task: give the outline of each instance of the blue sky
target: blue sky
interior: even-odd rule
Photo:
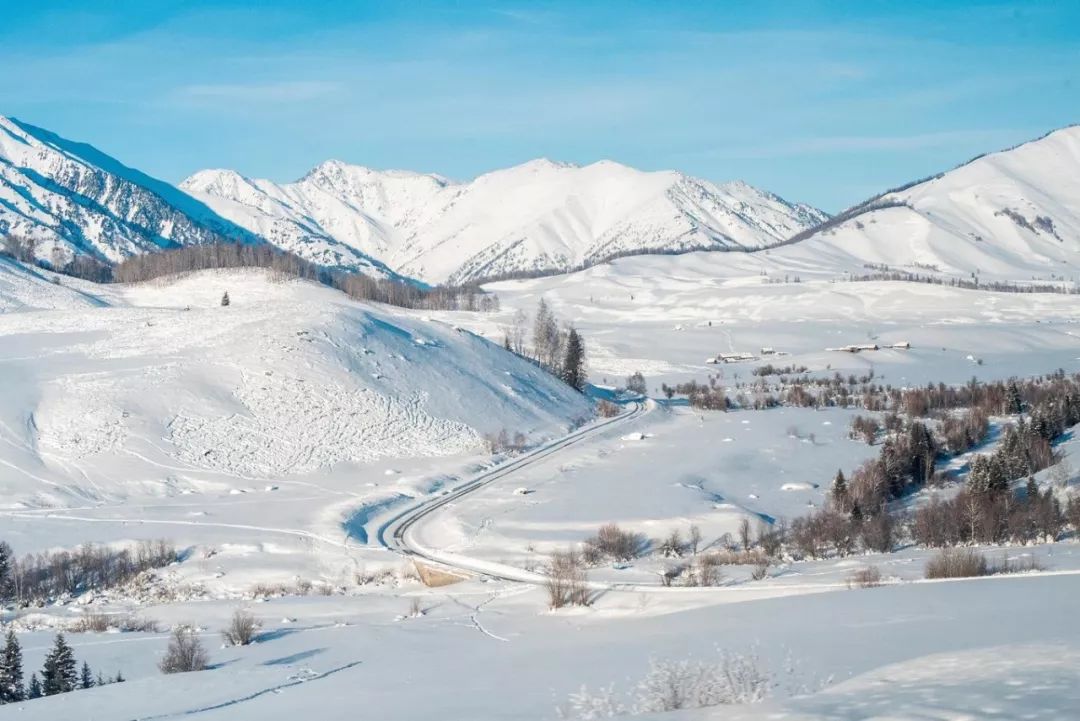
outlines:
[[[332,157],[373,167],[431,171],[461,179],[540,156],[582,164],[609,157],[645,169],[674,168],[716,181],[738,178],[834,212],[882,189],[1080,120],[1080,2],[813,2],[595,2],[507,3],[459,2],[182,2],[167,0],[92,2],[0,1],[0,112],[93,144],[133,166],[175,183],[202,167],[229,167],[251,176],[293,180],[319,161]]]

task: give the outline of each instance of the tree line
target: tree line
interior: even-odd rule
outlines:
[[[36,259],[36,240],[7,236],[0,248],[0,253],[27,263],[34,263],[54,271],[102,283],[113,282],[121,283],[142,282],[171,275],[210,269],[263,268],[289,277],[313,281],[336,289],[357,300],[378,302],[411,309],[441,310],[498,311],[498,296],[485,292],[476,285],[430,287],[394,278],[376,278],[357,272],[323,267],[267,244],[224,243],[188,246],[131,256],[115,265],[108,265],[89,256],[78,254],[69,259],[60,251],[48,262]]]
[[[73,595],[91,590],[104,590],[126,584],[145,571],[166,566],[178,559],[176,548],[165,540],[140,542],[132,549],[125,548],[117,549],[87,543],[74,551],[60,550],[27,555],[21,559],[16,558],[10,545],[0,540],[0,605],[15,604],[21,606],[44,603],[62,596]]]
[[[503,346],[507,350],[532,362],[560,379],[579,392],[583,392],[587,378],[585,341],[573,325],[561,323],[545,300],[540,298],[530,334],[525,313],[518,309],[509,328],[505,329]],[[531,334],[531,347],[527,341]]]
[[[1041,492],[1033,475],[1059,462],[1051,444],[1080,421],[1080,374],[1067,377],[1063,373],[1022,382],[1012,379],[1002,384],[970,384],[963,396],[981,403],[966,413],[983,424],[988,411],[1020,415],[1016,422],[1005,427],[1000,444],[991,452],[973,456],[964,487],[950,500],[933,499],[908,516],[891,513],[889,503],[931,483],[940,484],[947,479],[936,470],[938,462],[952,453],[966,451],[981,433],[965,435],[962,442],[940,434],[942,427],[950,434],[954,429],[941,424],[936,434],[927,422],[891,416],[878,458],[865,462],[847,478],[839,471],[833,480],[826,507],[792,522],[788,540],[801,555],[815,558],[831,552],[841,556],[859,549],[883,552],[892,551],[898,534],[905,533],[917,544],[929,547],[945,547],[968,543],[1056,541],[1070,524],[1080,532],[1080,498],[1072,496],[1064,508],[1051,488]],[[928,403],[909,404],[908,410],[925,409]],[[866,434],[866,424],[857,418],[853,424]],[[1027,483],[1020,489],[1013,486],[1027,476]]]
[[[22,650],[13,630],[9,630],[3,647],[0,651],[0,705],[8,704],[85,689],[126,680],[119,674],[108,679],[99,673],[95,675],[86,661],[79,667],[72,649],[61,632],[55,637],[53,646],[45,658],[40,674],[32,673],[29,681],[24,684],[24,675],[22,659]]]

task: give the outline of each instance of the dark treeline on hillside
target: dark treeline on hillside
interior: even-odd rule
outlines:
[[[528,339],[527,319],[523,311],[518,310],[511,326],[505,329],[504,348],[533,363],[559,378],[579,392],[583,391],[587,380],[585,340],[572,325],[561,323],[545,300],[541,298],[538,303],[531,333],[531,348]]]
[[[964,289],[1014,293],[1039,293],[1080,294],[1080,288],[1075,285],[1044,283],[1020,283],[997,281],[980,281],[976,275],[972,279],[958,278],[941,278],[902,271],[884,271],[850,277],[849,280],[855,282],[878,281],[903,281],[945,286]]]
[[[228,243],[190,246],[133,256],[112,266],[79,254],[67,263],[58,255],[51,264],[36,260],[36,242],[8,236],[0,249],[0,253],[27,263],[35,263],[55,271],[97,282],[142,282],[171,275],[209,269],[264,268],[290,277],[310,280],[339,290],[354,299],[379,302],[406,308],[437,310],[493,311],[498,309],[498,297],[481,291],[476,285],[426,287],[399,280],[373,278],[359,273],[325,268],[269,245]]]
[[[167,566],[178,559],[175,547],[166,541],[142,541],[132,549],[115,549],[87,544],[74,551],[59,550],[33,554],[17,559],[8,543],[0,541],[0,606],[12,603],[19,605],[42,604],[65,595],[70,596],[90,591],[100,591],[123,585],[146,571]]]
[[[956,389],[927,388],[907,397],[896,410],[886,415],[883,427],[874,420],[858,417],[852,423],[853,436],[881,443],[879,456],[861,465],[848,478],[838,472],[825,507],[791,523],[790,541],[802,556],[819,557],[831,552],[843,556],[856,550],[891,551],[901,535],[930,548],[972,543],[1025,543],[1057,540],[1069,523],[1080,532],[1080,497],[1072,497],[1064,508],[1051,487],[1042,492],[1033,475],[1060,462],[1052,444],[1080,421],[1080,376],[1060,372],[1039,378],[982,385],[974,382]],[[976,447],[988,434],[987,415],[1016,415],[1016,421],[1006,426],[995,449],[972,457],[964,486],[949,500],[935,499],[908,515],[903,508],[892,508],[890,502],[927,486],[943,485],[950,479],[938,470],[942,460]],[[1024,487],[1015,486],[1027,477]]]

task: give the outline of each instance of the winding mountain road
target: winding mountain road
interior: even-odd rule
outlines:
[[[542,585],[548,579],[545,575],[503,564],[485,561],[427,547],[417,540],[415,531],[425,518],[442,508],[496,482],[509,478],[523,469],[584,441],[647,414],[656,408],[655,400],[630,403],[627,410],[615,417],[590,424],[528,453],[512,461],[483,472],[448,493],[428,499],[404,510],[383,522],[375,534],[381,545],[404,555],[433,562],[456,570],[479,574],[498,579]]]

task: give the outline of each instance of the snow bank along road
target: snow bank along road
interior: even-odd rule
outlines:
[[[630,404],[627,410],[615,417],[591,424],[547,444],[511,462],[482,473],[450,492],[411,507],[384,522],[376,532],[380,545],[408,556],[430,561],[458,570],[480,574],[497,579],[537,584],[547,582],[545,575],[503,564],[493,563],[428,548],[417,541],[414,533],[420,522],[436,511],[486,486],[509,477],[526,467],[605,431],[650,412],[657,406],[652,399]]]

